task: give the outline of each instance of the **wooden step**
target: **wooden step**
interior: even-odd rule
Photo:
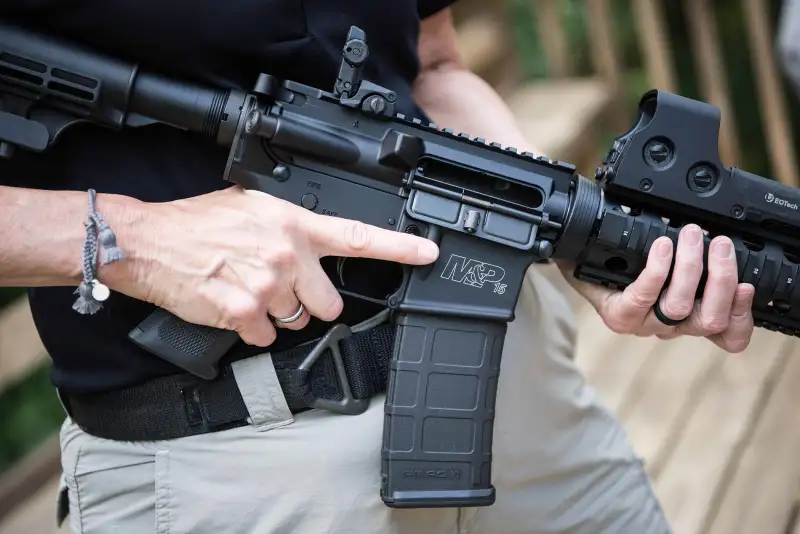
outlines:
[[[795,505],[793,509],[793,512],[789,520],[788,528],[793,528],[790,534],[800,534],[800,491],[796,498]]]
[[[722,363],[706,381],[693,404],[690,416],[679,434],[669,438],[672,446],[660,472],[655,478],[655,488],[673,528],[678,532],[689,534],[706,534],[710,513],[725,494],[729,478],[749,440],[753,428],[763,410],[763,400],[782,370],[795,342],[790,337],[757,328],[748,351],[734,355],[724,354]],[[719,352],[720,349],[710,349],[708,353]],[[775,436],[775,440],[783,440],[784,436]],[[708,357],[697,353],[696,357]]]
[[[708,534],[726,534],[732,532],[757,532],[761,534],[784,534],[788,522],[794,515],[800,493],[800,393],[800,344],[793,342],[793,348],[777,378],[773,389],[765,400],[765,406],[732,476],[714,518]],[[795,534],[800,534],[800,526]]]
[[[35,327],[27,298],[21,298],[0,311],[0,393],[47,359],[47,354]]]
[[[696,337],[686,337],[668,341],[660,341],[655,338],[648,345],[651,350],[641,355],[644,360],[638,368],[637,373],[624,394],[618,396],[622,398],[617,412],[638,454],[642,459],[650,476],[657,478],[680,437],[707,385],[723,363],[725,356],[707,339]],[[639,340],[638,344],[644,344],[645,340]]]

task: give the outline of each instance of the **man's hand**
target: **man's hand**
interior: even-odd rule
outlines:
[[[749,344],[754,327],[751,305],[755,290],[752,284],[738,284],[738,270],[733,244],[728,237],[716,237],[711,242],[707,259],[708,275],[702,300],[694,301],[703,269],[703,234],[697,225],[686,225],[679,234],[673,274],[668,287],[662,292],[670,270],[673,254],[673,242],[667,237],[658,238],[652,246],[646,266],[637,279],[623,291],[616,291],[577,280],[572,274],[575,265],[558,263],[565,277],[597,310],[607,326],[616,333],[643,336],[656,336],[661,339],[669,339],[682,335],[706,337],[728,352],[737,353],[743,351]],[[663,314],[674,320],[686,319],[677,326],[668,326],[659,321],[652,309],[658,300]]]
[[[226,190],[163,204],[141,203],[128,208],[143,213],[140,227],[132,232],[129,225],[119,227],[120,241],[128,255],[124,261],[99,268],[99,278],[112,289],[159,306],[188,322],[236,331],[248,344],[266,347],[274,341],[277,332],[269,317],[282,318],[294,315],[303,303],[305,310],[297,321],[280,326],[297,330],[306,327],[311,314],[325,321],[333,321],[342,312],[343,300],[320,265],[320,259],[325,256],[369,258],[418,265],[432,263],[438,255],[438,247],[429,240],[400,232],[385,230],[356,221],[316,214],[278,198],[234,186]],[[98,194],[98,210],[103,211],[103,196]]]

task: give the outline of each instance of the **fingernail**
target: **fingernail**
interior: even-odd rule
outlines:
[[[666,258],[670,257],[672,250],[672,244],[670,240],[665,240],[660,242],[657,248],[657,253],[660,258]]]
[[[726,240],[722,240],[715,243],[714,250],[714,255],[716,258],[725,259],[731,257],[731,252],[732,247],[730,242]]]
[[[418,253],[420,260],[424,262],[429,263],[435,260],[438,256],[439,251],[437,246],[432,242],[427,240],[419,246]]]
[[[696,246],[700,244],[702,240],[702,232],[697,228],[693,227],[691,228],[687,228],[683,233],[686,243],[691,246]]]

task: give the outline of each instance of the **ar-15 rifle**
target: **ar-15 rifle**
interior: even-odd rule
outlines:
[[[440,257],[432,266],[405,267],[397,285],[381,295],[358,295],[338,261],[331,278],[341,292],[380,302],[392,311],[396,332],[386,403],[382,455],[382,499],[390,507],[480,506],[493,504],[496,494],[491,482],[491,456],[496,390],[507,323],[512,321],[525,272],[533,262],[555,257],[576,262],[576,278],[621,289],[639,276],[653,241],[664,234],[676,242],[681,226],[695,222],[707,231],[706,249],[714,235],[728,235],[735,244],[740,280],[756,287],[753,311],[757,326],[796,336],[800,330],[800,291],[795,289],[800,254],[799,191],[736,168],[725,168],[718,156],[719,109],[666,92],[650,91],[641,99],[637,124],[617,138],[592,181],[576,173],[573,165],[526,153],[395,113],[395,93],[361,78],[361,70],[369,55],[365,34],[354,26],[347,36],[338,77],[332,93],[262,74],[250,93],[203,87],[148,73],[131,64],[104,57],[83,48],[3,25],[0,33],[0,154],[10,158],[15,148],[45,151],[70,124],[83,120],[114,129],[160,123],[204,134],[231,148],[223,179],[299,204],[309,210],[427,237],[440,245]],[[214,378],[219,360],[239,338],[232,332],[188,324],[160,309],[130,333],[132,342],[201,377]],[[319,406],[351,415],[363,412],[367,404],[351,397],[339,360],[344,399]]]

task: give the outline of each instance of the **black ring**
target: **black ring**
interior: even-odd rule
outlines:
[[[678,320],[667,317],[660,308],[660,304],[661,298],[659,297],[653,309],[655,315],[658,320],[663,324],[667,326],[675,326],[680,324],[686,320],[687,318],[680,319]]]

